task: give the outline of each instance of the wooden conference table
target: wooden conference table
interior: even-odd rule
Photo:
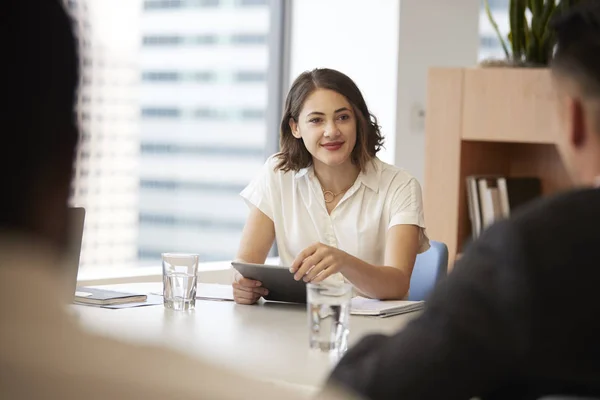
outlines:
[[[83,327],[93,332],[136,343],[164,345],[202,358],[263,380],[308,391],[318,390],[337,361],[326,354],[308,349],[308,333],[306,307],[302,305],[266,302],[255,306],[238,305],[230,301],[197,300],[195,310],[191,312],[179,312],[166,309],[161,305],[114,310],[82,306],[74,306]],[[357,316],[351,316],[349,343],[350,347],[364,336],[371,333],[392,333],[405,326],[408,321],[416,317],[419,312],[386,318]],[[162,291],[162,283],[136,283],[104,286],[108,289],[149,293]]]

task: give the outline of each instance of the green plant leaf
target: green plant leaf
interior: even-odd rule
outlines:
[[[511,0],[509,9],[509,13],[512,36],[513,60],[517,62],[522,62],[525,54],[525,27],[526,17],[525,13],[527,6],[527,0]]]
[[[534,59],[536,54],[539,41],[534,35],[531,35],[531,39],[529,43],[528,44],[526,52],[526,60],[529,62]]]
[[[556,8],[556,4],[555,0],[546,0],[546,2],[543,8],[541,15],[541,21],[543,22],[544,28],[545,29],[546,29],[549,19],[552,14],[555,10]]]
[[[540,38],[540,48],[538,52],[538,55],[542,63],[547,64],[553,48],[554,44],[552,32],[549,26],[550,22],[557,11],[556,0],[547,0],[541,20],[541,22],[543,25],[543,30],[542,34]]]
[[[532,13],[531,24],[531,29],[536,38],[540,40],[541,34],[541,29],[542,29],[540,21],[540,16],[542,12],[543,6],[543,0],[533,0],[532,2],[531,15]]]
[[[525,54],[526,56],[528,44],[531,40],[530,38],[531,32],[527,19],[525,18],[523,22],[523,38],[522,47]]]
[[[541,12],[542,8],[544,4],[544,0],[532,0],[531,3],[532,3],[532,7],[530,7],[530,9],[532,13],[532,15],[539,15]]]
[[[549,26],[551,19],[559,12],[563,12],[584,0],[510,0],[509,7],[509,32],[507,39],[512,51],[511,56],[495,22],[490,11],[489,0],[484,0],[488,17],[493,26],[507,56],[517,62],[525,61],[535,65],[547,65],[552,56],[552,52],[556,43],[556,38]],[[531,11],[531,20],[527,19],[527,10]]]
[[[494,19],[489,5],[489,0],[485,0],[485,8],[487,16],[492,26],[495,31],[499,41],[504,51],[507,60],[510,56],[507,46],[501,34],[497,24]]]
[[[511,0],[509,4],[509,17],[511,37],[512,57],[513,60],[516,61],[520,59],[519,42],[521,33],[519,29],[518,22],[517,6],[516,1],[518,0]]]

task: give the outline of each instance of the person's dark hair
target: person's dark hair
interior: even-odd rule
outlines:
[[[371,114],[360,91],[354,82],[346,75],[336,70],[323,68],[304,72],[296,78],[287,96],[280,128],[280,141],[281,151],[275,156],[279,159],[276,168],[286,172],[291,170],[296,171],[312,165],[312,157],[306,148],[302,140],[294,137],[289,124],[290,120],[298,121],[299,115],[307,98],[317,89],[328,89],[336,92],[344,96],[352,107],[357,120],[357,134],[356,143],[351,155],[352,162],[363,170],[368,162],[374,157],[383,145],[383,138],[380,132],[376,117]]]
[[[568,76],[576,81],[585,97],[600,98],[600,1],[594,0],[584,0],[553,19],[550,26],[556,36],[556,47],[551,66],[554,72]]]
[[[0,40],[3,58],[1,65],[3,80],[1,94],[4,106],[0,110],[0,126],[3,142],[0,157],[0,180],[2,187],[0,198],[0,231],[19,231],[31,234],[46,236],[64,231],[74,156],[78,135],[74,109],[78,79],[78,62],[75,37],[72,31],[72,22],[66,12],[62,3],[57,0],[3,0],[0,15]],[[60,241],[64,238],[48,238]]]

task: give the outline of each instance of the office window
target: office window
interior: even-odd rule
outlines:
[[[144,10],[165,10],[169,9],[190,8],[214,8],[220,6],[220,0],[144,0]]]
[[[264,45],[267,40],[267,36],[263,34],[235,34],[231,37],[231,41],[233,44],[244,45]]]
[[[201,36],[196,36],[193,40],[195,45],[209,45],[216,44],[218,41],[218,37],[215,35],[199,35]]]
[[[279,18],[281,9],[271,15],[271,4],[281,7],[288,1],[208,0],[70,0],[73,4],[82,61],[82,80],[78,113],[85,137],[79,149],[71,202],[87,209],[81,265],[83,269],[159,265],[161,252],[197,252],[203,261],[230,260],[235,256],[248,210],[239,193],[261,169],[267,156],[278,151],[277,122],[266,112],[281,106],[282,81],[276,77],[281,57],[280,34],[274,35],[271,24]],[[202,30],[217,23],[219,30]]]
[[[480,46],[484,48],[495,48],[499,46],[500,46],[500,44],[497,36],[483,35],[481,36],[480,37]]]
[[[224,117],[223,113],[218,110],[210,108],[200,108],[195,110],[194,115],[196,118],[209,119],[215,119],[224,118]]]
[[[221,36],[214,34],[206,34],[194,36],[184,35],[180,36],[172,35],[150,35],[142,37],[142,44],[145,46],[177,46],[181,45],[198,46],[203,46],[223,44],[228,42],[234,45],[265,45],[267,41],[267,35],[254,33],[236,33],[228,37],[226,36]]]
[[[237,4],[240,6],[244,7],[259,6],[267,6],[268,4],[268,0],[237,0]]]
[[[168,35],[149,35],[143,37],[142,41],[143,45],[148,46],[170,46],[182,44],[184,40],[184,38],[180,36]]]
[[[244,184],[231,183],[225,182],[214,182],[186,181],[164,180],[156,180],[142,179],[140,182],[140,187],[146,189],[156,189],[173,192],[195,192],[204,193],[202,192],[233,194],[237,195],[244,188]]]
[[[179,8],[183,6],[185,2],[184,0],[144,0],[144,10],[168,9],[175,8]]]
[[[485,1],[481,0],[479,29],[480,31],[480,41],[479,60],[490,59],[503,59],[506,57],[496,32],[490,22],[485,9]],[[490,9],[507,46],[509,46],[507,38],[509,27],[509,0],[489,0]]]
[[[195,80],[201,82],[212,82],[216,80],[217,78],[216,73],[213,71],[200,71],[193,74],[194,81]]]
[[[181,76],[177,72],[167,71],[147,71],[142,73],[142,80],[147,81],[171,81],[171,82],[180,80]]]
[[[264,118],[265,114],[264,110],[260,109],[242,109],[240,114],[242,119],[256,119],[260,120]]]
[[[244,223],[236,221],[228,221],[223,219],[209,218],[211,217],[204,218],[190,217],[192,216],[182,217],[177,217],[170,214],[161,214],[141,213],[139,218],[141,223],[146,223],[154,225],[179,226],[203,228],[209,228],[212,230],[236,230],[243,229]]]
[[[181,115],[181,110],[174,108],[160,108],[144,107],[141,111],[142,116],[147,118],[150,117],[161,117],[176,118]]]
[[[236,71],[219,71],[219,73],[213,70],[195,71],[167,71],[149,70],[147,71],[142,71],[141,80],[147,82],[182,82],[180,81],[203,83],[221,83],[225,84],[234,83],[254,83],[265,84],[267,80],[267,75],[266,71],[256,71],[252,70]]]
[[[237,146],[233,144],[229,146],[190,145],[183,145],[156,143],[149,143],[151,142],[142,144],[141,149],[141,154],[164,154],[175,155],[214,156],[219,155],[217,156],[245,157],[254,158],[261,157],[262,153],[262,149],[243,147]]]
[[[508,9],[509,1],[511,0],[489,0],[490,10],[494,11],[497,10],[506,10]],[[482,5],[485,6],[485,2],[486,1],[482,0]]]
[[[234,74],[234,80],[238,82],[262,82],[266,81],[266,72],[260,71],[239,71]]]
[[[220,0],[197,0],[197,4],[201,7],[218,7],[220,4]]]

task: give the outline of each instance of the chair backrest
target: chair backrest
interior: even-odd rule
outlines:
[[[422,253],[417,256],[410,283],[409,300],[425,300],[440,279],[446,276],[448,264],[448,248],[444,243],[432,241],[430,243],[431,247],[426,252]]]

